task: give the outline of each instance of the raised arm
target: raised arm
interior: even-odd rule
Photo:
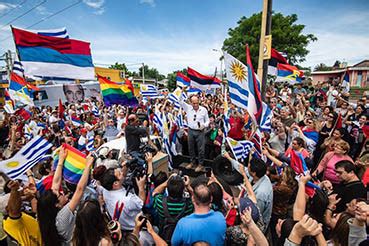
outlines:
[[[11,218],[19,218],[21,215],[21,203],[22,205],[21,199],[21,195],[19,191],[18,190],[20,186],[18,181],[14,180],[13,180],[8,183],[8,188],[11,190],[10,195],[7,206],[8,211]]]
[[[90,154],[86,159],[86,165],[81,177],[77,185],[75,193],[74,193],[72,198],[69,203],[69,207],[71,211],[75,211],[75,210],[81,199],[89,178],[91,167],[93,163],[94,159]]]
[[[311,176],[309,174],[305,176],[301,176],[298,183],[298,190],[295,202],[293,208],[293,218],[296,222],[297,221],[301,220],[305,213],[306,207],[306,203],[305,186],[307,182],[311,179]]]
[[[67,150],[63,147],[61,147],[59,151],[59,158],[57,166],[53,177],[52,186],[51,188],[52,190],[55,194],[59,194],[59,190],[61,185],[62,179],[62,172],[64,161],[67,155]]]

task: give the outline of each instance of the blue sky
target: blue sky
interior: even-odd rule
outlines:
[[[38,24],[32,29],[42,29],[66,27],[72,38],[90,41],[95,65],[111,64],[117,61],[127,63],[129,69],[135,70],[140,66],[134,63],[144,63],[157,68],[161,73],[166,74],[174,70],[190,66],[204,73],[212,73],[219,64],[219,54],[212,49],[220,49],[230,27],[235,27],[241,16],[249,16],[262,9],[262,0],[197,0],[82,0],[82,2],[60,14]],[[285,14],[296,13],[299,18],[298,23],[306,25],[305,32],[315,34],[319,39],[307,47],[311,52],[302,66],[313,66],[321,62],[332,65],[336,59],[347,61],[350,65],[365,59],[369,59],[369,0],[353,0],[349,1],[337,0],[273,0],[273,10]],[[11,21],[13,25],[25,28],[59,10],[79,0],[49,0],[18,20],[12,20],[45,0],[10,0],[0,2],[0,54],[9,49],[14,50],[14,46],[7,23]]]

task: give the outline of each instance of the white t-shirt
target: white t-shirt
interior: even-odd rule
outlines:
[[[103,188],[103,196],[106,206],[107,210],[112,217],[114,217],[114,212],[116,208],[120,208],[122,203],[124,204],[122,212],[118,220],[119,220],[122,230],[133,230],[135,226],[135,218],[141,210],[143,206],[143,202],[137,195],[130,192],[129,191],[128,195],[126,189],[122,188],[123,189],[109,191]]]

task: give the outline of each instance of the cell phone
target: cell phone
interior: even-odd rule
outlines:
[[[142,220],[144,220],[141,227],[143,230],[146,229],[147,229],[147,217],[145,216],[140,216],[139,218],[140,222]]]
[[[212,168],[210,167],[205,167],[206,177],[211,177],[212,173]]]

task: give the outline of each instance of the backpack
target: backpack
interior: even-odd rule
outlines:
[[[168,244],[169,246],[171,243],[171,239],[178,221],[179,221],[179,219],[183,217],[187,209],[187,201],[185,201],[185,204],[181,211],[176,217],[172,217],[169,213],[168,207],[167,204],[167,197],[164,197],[162,201],[164,217],[164,220],[162,224],[160,236],[161,236],[163,240],[165,240]]]

